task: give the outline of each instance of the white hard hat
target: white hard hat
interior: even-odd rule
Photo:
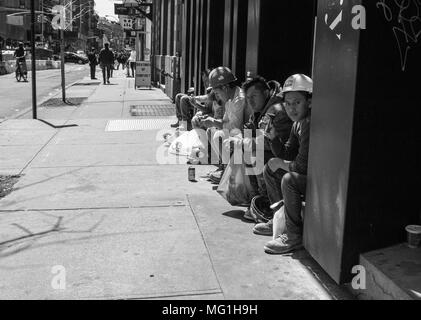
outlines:
[[[313,83],[312,79],[307,76],[303,74],[297,74],[290,76],[285,82],[283,89],[283,94],[288,93],[286,92],[301,91],[312,93],[313,91]]]

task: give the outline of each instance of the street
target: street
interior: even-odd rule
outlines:
[[[26,110],[32,106],[32,87],[31,83],[32,79],[32,73],[28,71],[28,77],[29,83],[17,82],[14,74],[11,74],[0,76],[0,99],[2,102],[0,108],[0,118],[12,118]],[[37,95],[38,103],[50,96],[56,94],[61,88],[61,69],[49,70],[37,71]],[[66,84],[68,85],[89,75],[89,65],[78,65],[70,63],[65,64],[66,78]],[[99,68],[96,75],[99,76]],[[27,60],[27,64],[31,63]]]

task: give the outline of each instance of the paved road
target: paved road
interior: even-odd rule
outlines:
[[[32,106],[32,98],[31,72],[28,73],[29,83],[18,83],[14,77],[14,74],[11,74],[0,76],[0,118],[10,118],[18,114]],[[37,95],[38,103],[43,99],[56,93],[61,89],[61,74],[60,69],[56,69],[52,70],[37,71]],[[66,66],[66,84],[70,84],[89,75],[89,65],[77,65],[68,63]],[[97,76],[99,76],[99,72],[97,70]]]

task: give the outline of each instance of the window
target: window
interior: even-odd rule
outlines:
[[[26,8],[26,0],[19,0],[19,8],[24,9]]]

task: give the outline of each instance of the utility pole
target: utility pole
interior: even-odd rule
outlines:
[[[32,77],[32,103],[33,119],[37,119],[37,104],[36,83],[36,62],[35,41],[35,24],[36,20],[35,13],[35,0],[31,0],[31,45],[32,49],[31,60],[32,73],[31,71]]]
[[[41,3],[41,9],[40,11],[42,12],[41,17],[41,34],[42,40],[41,38],[43,46],[45,47],[44,30],[44,24],[45,20],[44,11],[44,5],[43,0],[41,0],[40,5]]]
[[[65,104],[66,100],[65,83],[65,56],[64,52],[65,48],[64,37],[64,27],[60,28],[60,41],[61,41],[60,45],[61,65],[61,75],[62,95],[62,100]],[[65,1],[61,0],[61,4],[62,4],[64,8],[65,5]],[[62,19],[66,20],[66,16],[64,13]],[[65,26],[65,22],[62,22],[62,26]]]
[[[65,59],[64,48],[65,50],[64,41],[64,30],[62,29],[61,28],[60,33],[61,42],[60,45],[61,65],[61,75],[62,95],[62,101],[65,102],[66,102],[65,81]]]

